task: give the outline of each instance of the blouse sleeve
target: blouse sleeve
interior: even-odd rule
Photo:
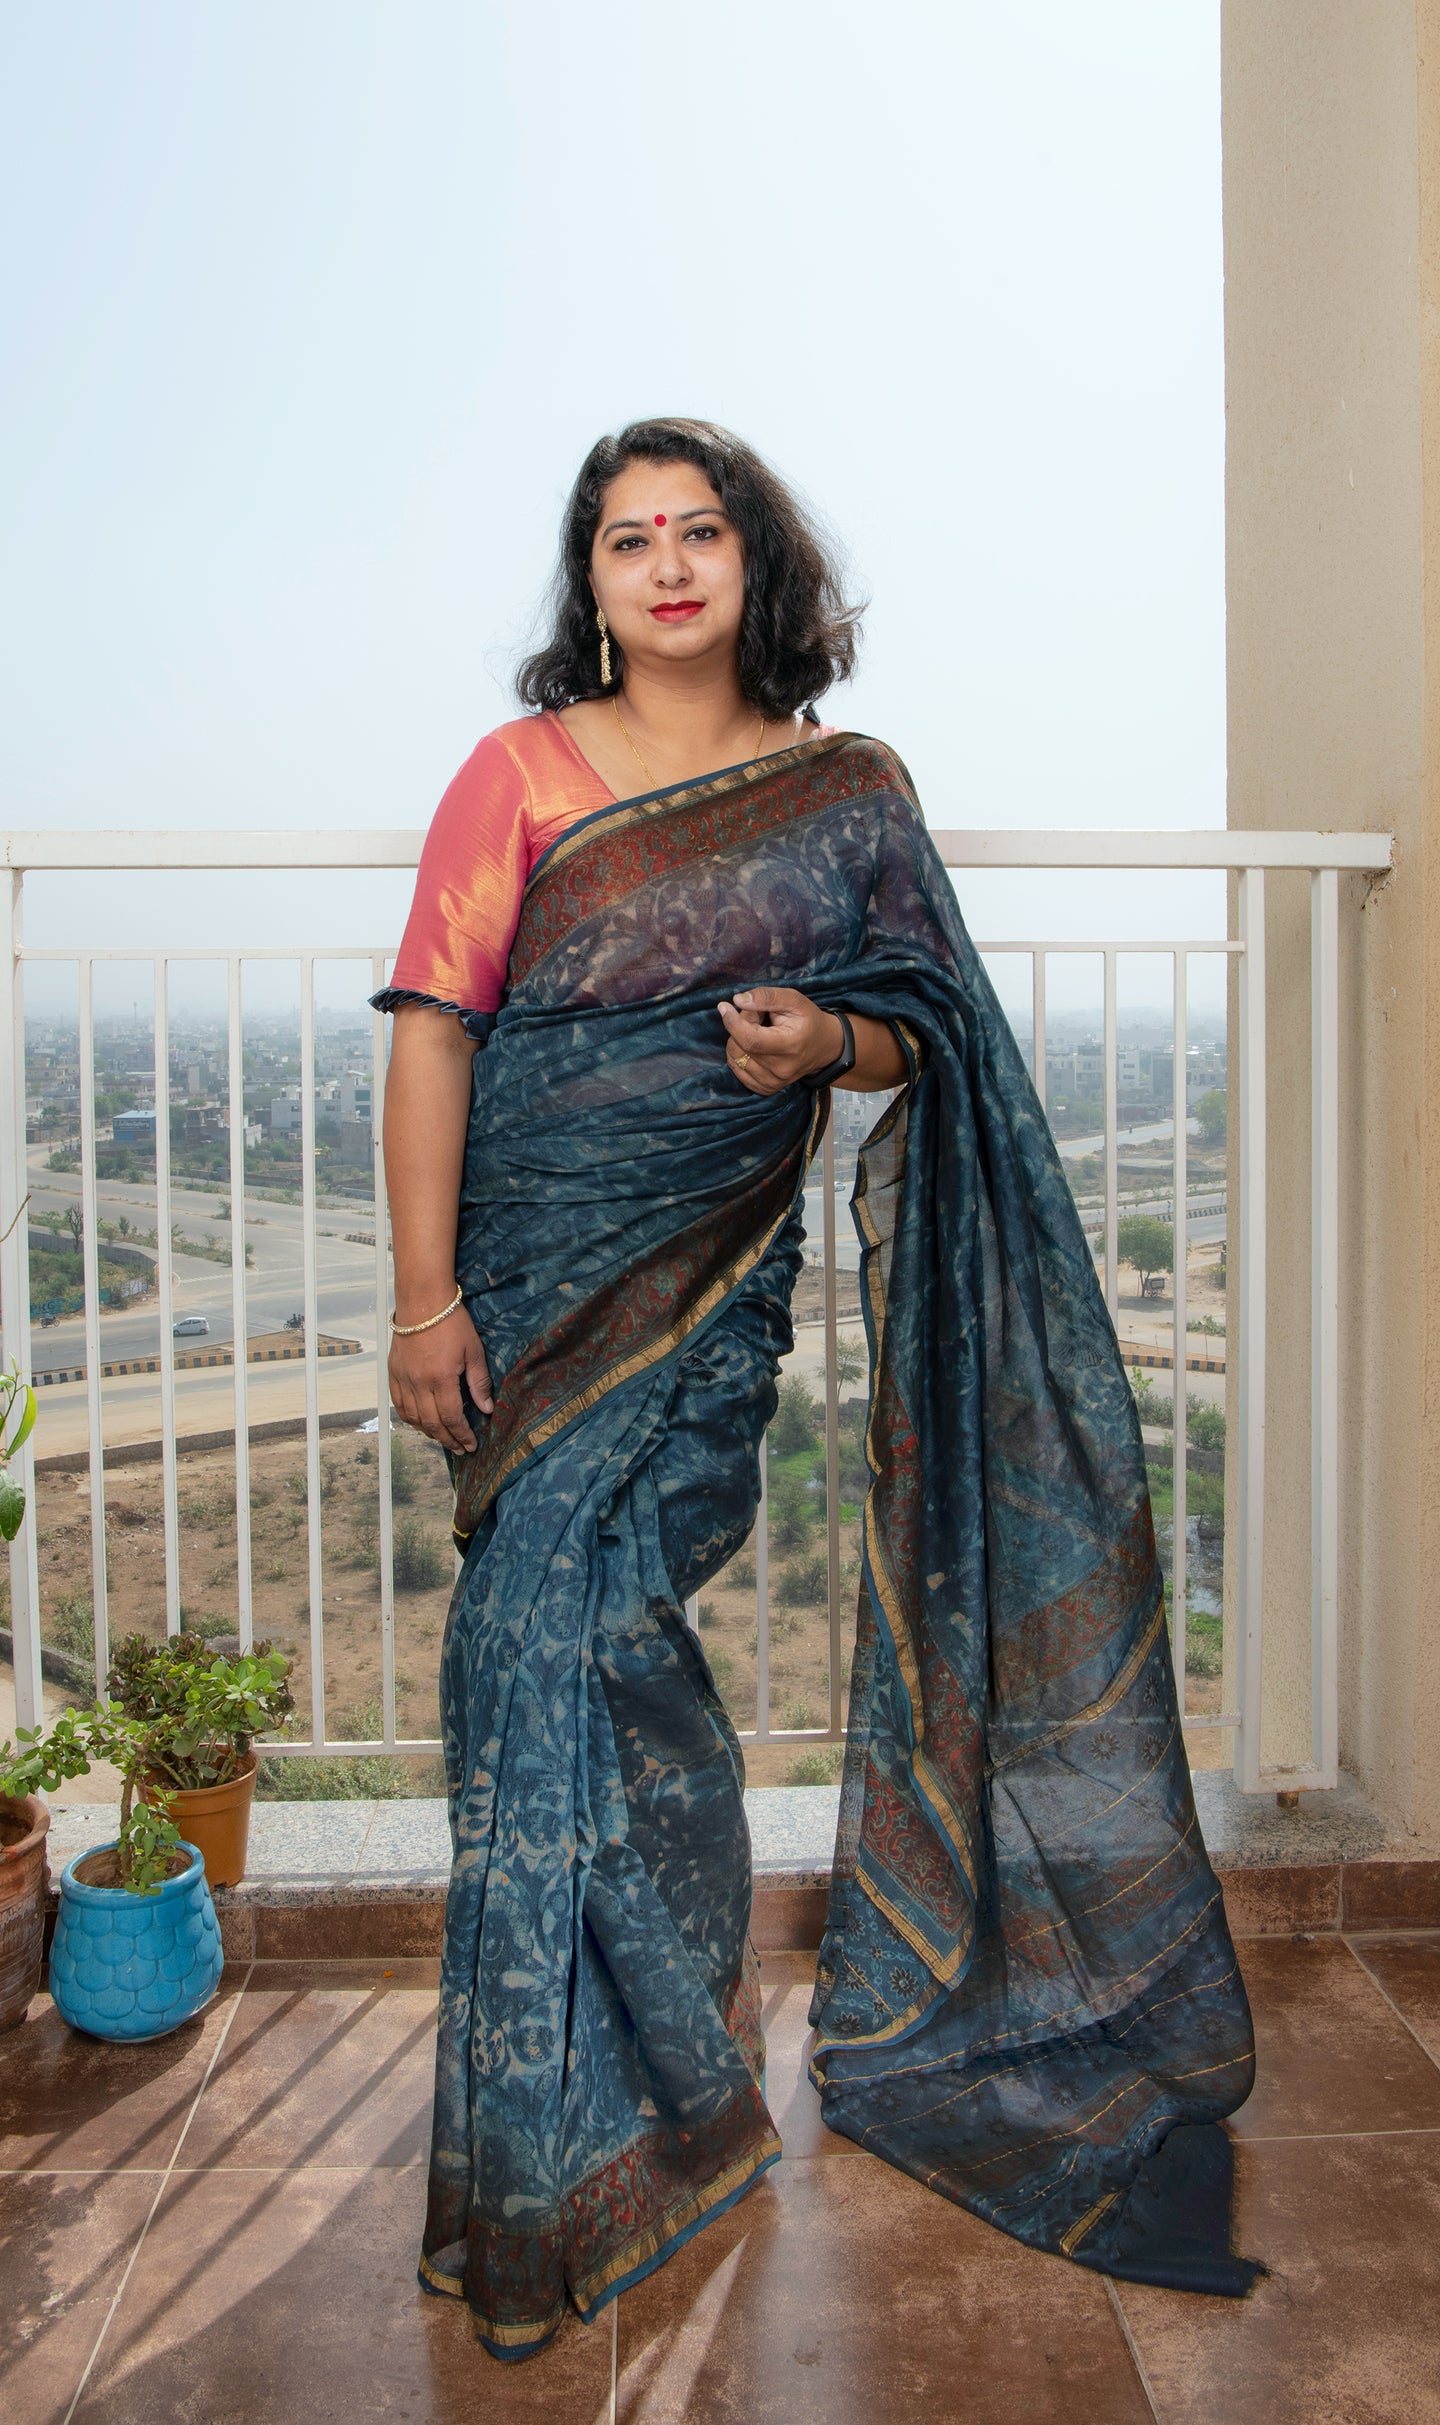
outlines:
[[[530,796],[525,773],[499,735],[485,738],[453,779],[433,818],[421,856],[412,905],[389,986],[372,998],[375,1008],[388,1011],[415,999],[462,1014],[493,1014],[500,1004],[529,868]]]

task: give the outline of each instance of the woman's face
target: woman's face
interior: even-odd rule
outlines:
[[[737,648],[744,602],[744,561],[740,540],[707,476],[686,462],[660,464],[636,463],[622,470],[606,489],[591,558],[590,575],[593,592],[627,661],[634,666],[692,665],[706,658],[733,659]]]

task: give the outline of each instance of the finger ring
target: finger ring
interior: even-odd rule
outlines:
[[[742,1050],[737,1056],[736,1064],[737,1070],[749,1063],[752,1057],[747,1050]]]

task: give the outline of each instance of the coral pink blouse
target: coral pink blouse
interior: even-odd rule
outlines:
[[[538,858],[551,842],[582,817],[614,803],[614,797],[557,716],[547,711],[508,722],[486,736],[456,774],[435,812],[421,856],[413,902],[389,985],[374,1001],[387,1010],[408,996],[463,1012],[493,1013],[500,1005],[526,884]],[[817,725],[815,738],[833,728]]]

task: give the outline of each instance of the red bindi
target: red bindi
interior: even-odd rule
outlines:
[[[668,518],[663,514],[658,514],[654,517],[655,527],[664,527]]]

